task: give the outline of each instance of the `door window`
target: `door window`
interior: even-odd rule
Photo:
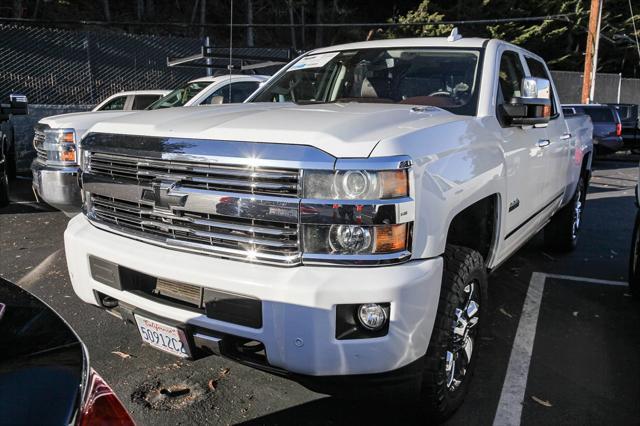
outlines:
[[[135,95],[133,103],[132,110],[144,110],[150,105],[161,97],[160,95]]]
[[[106,104],[101,108],[100,109],[101,111],[114,110],[123,110],[126,102],[127,96],[121,96],[113,99]]]
[[[502,106],[512,98],[521,96],[521,89],[522,79],[526,76],[520,58],[519,54],[513,51],[506,51],[502,54],[498,77],[498,87],[497,100],[498,112],[497,116],[500,123],[503,127],[506,123],[502,109]]]
[[[522,79],[526,76],[520,60],[519,54],[513,51],[505,51],[502,56],[500,64],[499,75],[498,100],[498,104],[502,104],[509,101],[511,98],[521,96],[521,89]]]

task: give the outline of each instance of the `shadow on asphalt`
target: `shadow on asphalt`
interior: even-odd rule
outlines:
[[[246,425],[318,425],[349,424],[355,425],[370,424],[396,424],[409,425],[418,424],[422,425],[437,424],[428,420],[420,412],[420,408],[406,404],[391,404],[379,401],[363,402],[348,401],[331,397],[326,397],[247,421],[239,424]]]
[[[43,202],[38,203],[35,199],[31,185],[31,181],[30,177],[20,176],[16,179],[12,179],[9,184],[10,188],[10,204],[4,208],[0,208],[0,215],[5,214],[27,214],[47,212],[55,212],[59,211]]]

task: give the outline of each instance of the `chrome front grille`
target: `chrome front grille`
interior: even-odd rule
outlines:
[[[205,163],[152,159],[94,152],[86,157],[88,163],[83,177],[89,200],[87,213],[90,219],[120,233],[173,247],[229,258],[285,265],[300,264],[301,254],[298,233],[297,207],[298,203],[298,169],[273,169]]]
[[[225,256],[242,258],[253,257],[253,260],[289,264],[299,262],[298,225],[226,217],[185,211],[178,215],[169,211],[160,212],[145,204],[128,202],[98,195],[91,195],[92,217],[101,222],[114,225],[122,231],[147,238],[156,239],[173,246],[220,254]]]
[[[33,145],[36,152],[38,158],[43,161],[47,161],[47,155],[46,151],[43,146],[45,139],[44,129],[34,128],[34,134]]]
[[[250,168],[242,166],[222,165],[148,159],[101,153],[92,153],[90,157],[90,170],[93,175],[110,177],[118,179],[130,179],[144,185],[156,179],[161,179],[167,177],[178,182],[181,187],[217,191],[226,191],[256,194],[298,197],[299,191],[299,171],[295,169],[255,168]]]

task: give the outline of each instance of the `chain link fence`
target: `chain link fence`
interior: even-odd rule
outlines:
[[[619,103],[623,103],[640,104],[640,79],[623,78],[618,74],[613,74],[597,73],[596,78],[594,97],[594,102],[599,103]],[[583,79],[583,73],[578,72],[558,71],[552,71],[553,79],[559,93],[559,97],[561,102],[566,104],[581,103],[581,98]]]
[[[189,56],[200,51],[202,43],[197,39],[81,31],[74,31],[0,23],[0,97],[13,91],[26,94],[31,104],[64,105],[92,105],[117,92],[125,90],[160,89],[172,89],[190,79],[202,76],[205,71],[191,68],[168,68],[167,57]]]

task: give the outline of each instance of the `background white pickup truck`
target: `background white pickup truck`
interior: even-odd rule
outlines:
[[[106,99],[89,112],[72,113],[47,117],[40,120],[34,130],[34,146],[38,155],[31,165],[34,193],[50,205],[59,209],[69,215],[75,214],[80,210],[81,201],[79,189],[77,185],[78,165],[76,159],[76,143],[80,141],[90,127],[101,121],[134,113],[141,109],[160,109],[174,107],[242,102],[269,78],[261,75],[225,75],[214,77],[204,77],[190,81],[183,86],[172,91],[142,91],[118,93]],[[148,102],[151,95],[156,102]]]
[[[576,245],[591,167],[591,123],[587,117],[565,120],[545,63],[532,53],[498,40],[462,39],[454,34],[449,38],[380,40],[317,49],[293,61],[243,104],[150,111],[99,123],[83,138],[81,146],[82,184],[85,214],[72,218],[65,233],[66,256],[74,290],[82,300],[108,310],[137,326],[144,342],[179,356],[197,357],[212,351],[269,371],[286,374],[312,388],[331,393],[362,394],[369,390],[409,391],[422,397],[422,405],[434,418],[446,418],[461,404],[472,374],[487,296],[487,275],[546,225],[545,240],[553,249],[570,250]]]

